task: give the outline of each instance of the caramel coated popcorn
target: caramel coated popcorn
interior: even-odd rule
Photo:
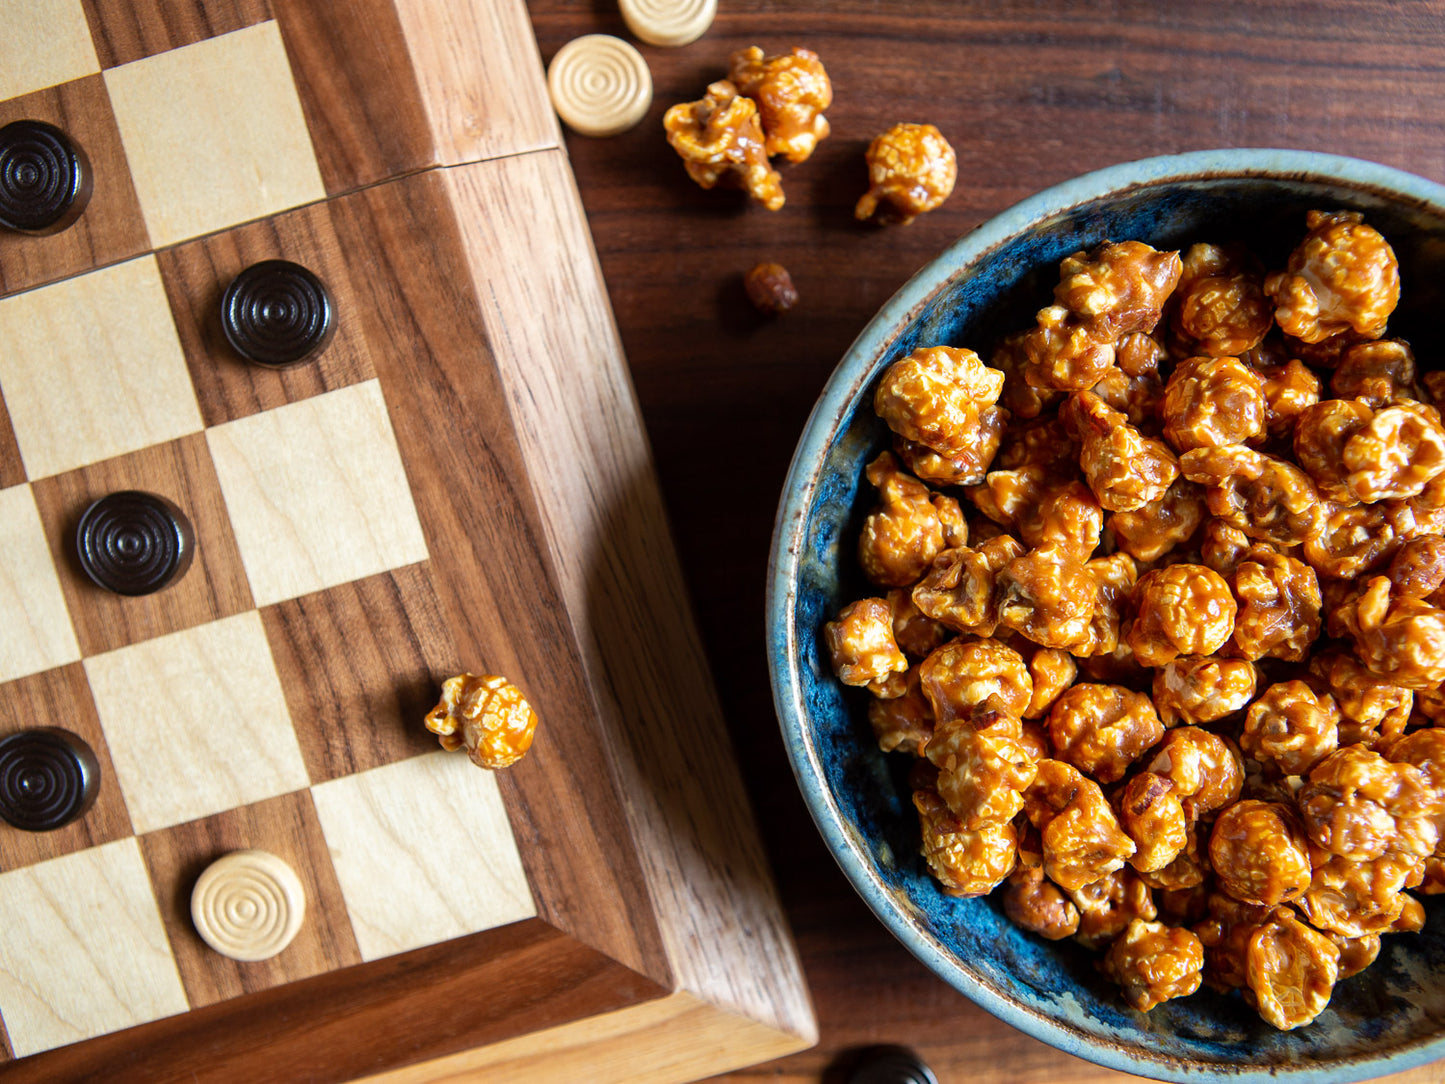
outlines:
[[[1307,215],[1308,234],[1291,255],[1285,271],[1269,275],[1263,288],[1275,302],[1275,319],[1285,334],[1312,345],[1341,335],[1350,340],[1379,339],[1400,297],[1398,266],[1393,250],[1378,231],[1364,223],[1362,215],[1351,212],[1311,212]]]
[[[1244,246],[1198,243],[1181,256],[1136,242],[1106,243],[1068,257],[1033,324],[978,347],[924,346],[887,368],[874,393],[893,451],[867,467],[880,499],[862,522],[861,568],[889,597],[871,600],[848,657],[878,745],[910,757],[924,860],[946,895],[998,893],[1004,912],[1028,934],[1094,949],[1127,1003],[1142,1011],[1205,984],[1240,996],[1278,1029],[1306,1026],[1325,1008],[1335,983],[1372,963],[1384,935],[1419,930],[1426,914],[1414,894],[1445,894],[1445,429],[1439,411],[1445,380],[1386,326],[1399,296],[1393,252],[1357,214],[1315,213],[1287,268],[1266,268]]]
[[[835,675],[846,685],[869,687],[875,691],[881,689],[890,676],[908,670],[908,661],[899,649],[894,637],[892,611],[887,601],[880,598],[864,598],[851,603],[840,612],[836,621],[827,623],[824,633]]]
[[[884,587],[908,586],[916,582],[930,566],[945,543],[944,523],[932,492],[923,484],[900,470],[894,457],[886,451],[866,467],[868,481],[878,490],[879,503],[865,520],[858,547],[859,563],[870,580]]]
[[[895,433],[950,458],[966,454],[977,444],[982,418],[992,410],[1004,387],[1004,373],[990,368],[971,350],[941,346],[921,348],[889,366],[874,395],[874,409]]]
[[[1289,908],[1276,908],[1269,919],[1250,932],[1244,954],[1244,968],[1247,996],[1267,1022],[1281,1030],[1289,1030],[1310,1023],[1327,1005],[1338,977],[1339,949],[1329,938],[1298,920]]]
[[[976,831],[967,830],[936,791],[921,789],[914,791],[913,800],[919,816],[922,836],[922,853],[931,871],[947,894],[960,897],[973,897],[987,894],[1007,877],[1017,863],[1017,834],[1012,824],[991,825]]]
[[[1264,292],[1262,275],[1248,255],[1237,248],[1228,249],[1208,244],[1195,244],[1184,254],[1172,330],[1185,352],[1213,357],[1231,357],[1250,351],[1259,345],[1272,325],[1273,310]]]
[[[1127,639],[1136,659],[1147,666],[1163,666],[1181,655],[1206,656],[1218,651],[1229,639],[1233,631],[1238,605],[1225,578],[1205,566],[1185,563],[1154,570],[1139,579],[1131,595],[1131,603],[1136,615]]]
[[[1136,918],[1131,920],[1124,932],[1112,942],[1104,960],[1104,970],[1120,987],[1126,1001],[1136,1010],[1145,1012],[1164,1001],[1194,993],[1201,985],[1204,960],[1203,945],[1191,930]]]
[[[443,681],[440,701],[425,718],[426,728],[437,735],[443,748],[449,750],[466,749],[472,762],[481,767],[494,770],[511,765],[527,753],[533,742],[538,722],[537,716],[519,689],[504,678],[496,675],[475,675],[465,673]]]
[[[664,126],[669,143],[682,158],[688,175],[705,190],[726,182],[741,187],[754,199],[770,210],[780,210],[785,201],[780,174],[770,166],[756,102],[740,94],[732,82],[721,80],[710,85],[701,100],[673,105],[664,115]]]
[[[952,146],[937,128],[930,124],[899,123],[873,139],[866,153],[870,187],[854,208],[856,219],[908,225],[916,217],[941,205],[953,191],[957,175],[957,158]]]
[[[1289,680],[1272,685],[1249,707],[1240,740],[1242,750],[1254,759],[1273,764],[1285,775],[1296,776],[1307,774],[1320,760],[1337,749],[1340,710],[1333,697],[1327,692],[1318,693],[1303,681]]]
[[[1080,683],[1065,691],[1054,704],[1048,716],[1048,733],[1055,757],[1089,774],[1102,783],[1112,783],[1123,777],[1129,766],[1163,737],[1164,727],[1149,697],[1120,686]]]
[[[788,55],[765,57],[762,49],[755,46],[735,52],[731,58],[729,78],[740,94],[755,101],[765,138],[765,151],[770,156],[781,155],[794,163],[807,159],[820,141],[830,134],[830,126],[823,113],[832,103],[832,86],[817,53],[795,46]]]
[[[1245,443],[1263,437],[1266,432],[1269,412],[1263,377],[1236,357],[1199,356],[1181,361],[1170,376],[1164,391],[1162,409],[1166,439],[1181,452],[1196,448]]]

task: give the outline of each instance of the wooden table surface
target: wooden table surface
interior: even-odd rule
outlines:
[[[568,146],[656,457],[682,560],[731,730],[816,1001],[822,1038],[816,1049],[720,1079],[843,1082],[851,1051],[875,1042],[911,1044],[923,1054],[943,1084],[1127,1080],[1023,1036],[972,1004],[913,959],[871,915],[827,854],[797,792],[778,732],[763,645],[764,579],[774,511],[796,440],[826,377],[869,318],[914,271],[955,238],[1032,192],[1086,171],[1141,157],[1213,147],[1268,146],[1321,150],[1372,159],[1445,183],[1445,2],[1293,2],[1248,3],[1042,0],[719,0],[719,16],[706,37],[678,50],[639,45],[654,74],[654,106],[636,130],[607,140],[568,136]],[[771,54],[799,44],[819,52],[833,81],[832,134],[806,163],[782,166],[787,205],[773,214],[734,192],[704,192],[691,183],[662,135],[661,117],[668,104],[700,97],[707,83],[725,75],[729,53],[754,43]],[[863,152],[872,137],[899,120],[936,123],[959,153],[959,182],[947,204],[903,229],[855,224],[851,208],[866,186]],[[612,0],[529,0],[544,61],[573,36],[600,31],[629,37]],[[763,258],[788,266],[802,298],[796,310],[775,322],[754,315],[743,296],[741,274]],[[1392,1082],[1445,1081],[1444,1063],[1389,1078]]]

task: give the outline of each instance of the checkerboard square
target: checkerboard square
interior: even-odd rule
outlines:
[[[90,166],[93,189],[80,216],[58,234],[30,235],[0,231],[0,295],[14,294],[143,255],[151,248],[103,77],[99,72],[16,98],[0,100],[0,126],[19,120],[42,121],[61,129],[83,151]]]
[[[437,751],[437,738],[418,724],[436,703],[443,680],[465,669],[435,590],[429,562],[344,584],[262,609],[261,616],[311,780],[319,782]]]
[[[79,736],[94,752],[99,770],[99,789],[94,804],[80,817],[64,827],[46,832],[30,832],[0,822],[0,870],[8,871],[134,835],[82,665],[79,661],[0,685],[0,737],[35,727],[59,726]]]
[[[86,659],[84,664],[123,794],[137,832],[147,832],[307,787],[308,779],[258,614],[253,611]]]
[[[32,481],[201,430],[203,423],[154,256],[144,257],[0,300],[0,383],[26,471]]]
[[[0,1008],[16,1055],[20,1057],[186,1011],[188,1006],[136,840],[129,838],[0,875],[0,979]]]
[[[158,248],[324,198],[324,189],[280,34],[274,21],[269,21],[107,70],[105,76],[150,237]]]
[[[0,490],[0,683],[80,659],[80,652],[48,546],[39,512],[29,485]]]
[[[464,754],[437,752],[316,785],[311,792],[364,961],[371,960],[532,917],[537,913],[493,774],[472,764]]]
[[[337,236],[332,203],[320,203],[276,215],[170,248],[156,255],[205,423],[210,427],[376,377],[362,314],[365,304],[351,283],[354,261]],[[320,354],[301,364],[274,369],[247,362],[227,341],[220,320],[223,293],[236,276],[257,263],[278,259],[294,262],[314,273],[325,286],[334,307],[334,334]]]
[[[0,7],[0,101],[97,72],[100,68],[81,0],[6,0]]]
[[[256,604],[263,606],[425,560],[429,554],[378,382],[371,380],[206,430],[210,449]]]
[[[31,485],[82,655],[89,657],[255,608],[204,435],[197,433],[35,482]],[[134,596],[116,594],[97,585],[82,569],[75,544],[76,530],[86,507],[108,494],[132,490],[145,491],[173,502],[189,520],[193,530],[193,560],[184,573],[158,592]]]
[[[309,793],[302,790],[141,836],[140,847],[156,891],[160,911],[190,1005],[195,1008],[357,964],[360,958]],[[305,914],[296,938],[278,954],[263,960],[239,961],[220,954],[203,941],[192,920],[189,902],[198,878],[215,861],[230,852],[255,848],[271,853],[291,867],[302,884]]]

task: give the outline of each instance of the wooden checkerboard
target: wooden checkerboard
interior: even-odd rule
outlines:
[[[0,732],[59,724],[94,748],[103,774],[98,802],[75,824],[41,835],[0,826],[0,1080],[423,1080],[476,1072],[488,1079],[687,1080],[804,1047],[816,1032],[793,945],[774,896],[691,618],[619,344],[521,0],[15,0],[0,7],[0,121],[43,120],[68,132],[90,159],[95,189],[76,224],[47,237],[0,233]],[[302,877],[308,913],[298,938],[271,960],[242,963],[212,952],[190,926],[189,894],[201,870],[218,855],[254,846],[281,855]],[[130,598],[101,591],[80,571],[70,538],[91,499],[123,488],[157,492],[185,510],[196,531],[196,561],[179,581],[157,594]],[[244,364],[220,333],[219,294],[240,270],[272,257],[306,265],[329,287],[339,328],[320,358],[283,371]],[[441,751],[420,724],[444,677],[461,670],[503,673],[525,690],[543,721],[531,755],[497,775]]]

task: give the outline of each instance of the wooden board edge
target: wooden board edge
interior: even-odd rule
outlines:
[[[565,1084],[585,1080],[592,1084],[682,1084],[782,1057],[813,1046],[815,1038],[779,1031],[710,1004],[684,991],[651,1001],[452,1056],[369,1077],[357,1084],[459,1084],[484,1080],[491,1084],[542,1084],[549,1081]]]
[[[104,1080],[111,1084],[227,1084],[302,1079],[318,1084],[335,1084],[410,1062],[429,1062],[528,1035],[531,1030],[562,1026],[668,996],[666,989],[536,918],[233,999],[0,1065],[2,1084],[68,1084]]]
[[[472,281],[505,387],[566,600],[599,698],[608,751],[679,989],[789,1035],[815,1035],[816,1022],[794,942],[772,880],[694,621],[638,405],[575,183],[564,152],[544,151],[443,170],[470,261]]]
[[[550,101],[539,49],[524,0],[392,0],[412,58],[423,106],[429,119],[439,165],[453,165],[562,146],[561,128]]]
[[[616,777],[596,769],[606,758],[596,676],[585,668],[584,650],[557,579],[568,554],[550,548],[507,404],[506,378],[490,350],[459,229],[440,171],[429,171],[333,199],[331,210],[345,250],[372,270],[357,286],[359,306],[427,541],[442,620],[465,669],[504,675],[522,688],[542,720],[528,756],[496,774],[540,917],[665,987],[675,988]]]

